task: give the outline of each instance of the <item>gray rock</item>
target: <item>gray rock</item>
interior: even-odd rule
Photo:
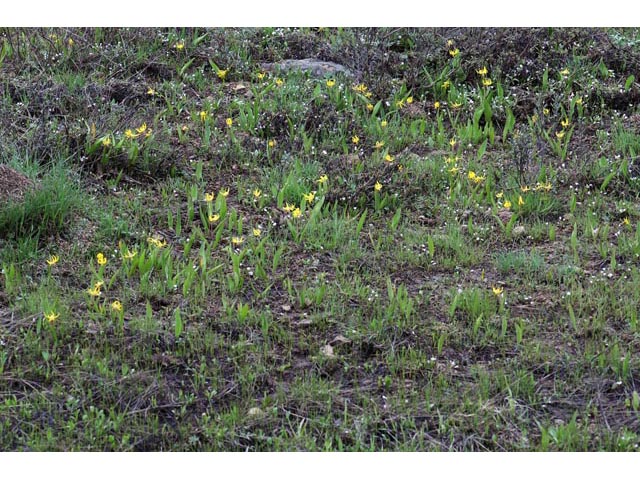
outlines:
[[[354,73],[342,65],[333,62],[325,61],[309,58],[306,59],[288,59],[273,63],[264,63],[260,66],[267,71],[275,71],[279,70],[286,71],[295,70],[307,72],[313,77],[317,78],[321,78],[333,76],[337,74],[343,74],[349,77],[354,77]]]

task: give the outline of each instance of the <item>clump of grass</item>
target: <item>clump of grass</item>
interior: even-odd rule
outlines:
[[[60,164],[54,166],[44,175],[35,188],[26,192],[22,200],[11,201],[4,205],[0,206],[0,237],[14,240],[26,237],[35,237],[40,238],[61,233],[69,223],[72,217],[81,207],[82,195],[77,185],[69,178],[67,170]]]

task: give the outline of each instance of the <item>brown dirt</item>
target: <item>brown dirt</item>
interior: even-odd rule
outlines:
[[[21,201],[25,193],[35,185],[29,178],[24,175],[5,165],[0,165],[0,206],[11,201]]]

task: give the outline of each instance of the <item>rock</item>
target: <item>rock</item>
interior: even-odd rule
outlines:
[[[331,345],[328,344],[323,347],[322,347],[320,351],[322,355],[328,358],[335,358],[335,356],[333,348]]]
[[[342,65],[333,62],[325,61],[309,58],[305,59],[288,59],[273,63],[264,63],[260,66],[267,71],[278,71],[276,70],[289,71],[294,70],[308,72],[313,78],[321,78],[333,76],[340,73],[352,78],[355,75],[347,68]]]
[[[524,235],[525,231],[525,227],[521,225],[517,225],[519,226],[514,227],[512,231],[513,235],[516,236],[520,236]]]
[[[249,409],[247,413],[248,416],[257,417],[261,417],[265,414],[264,413],[260,408],[256,407],[253,407]]]

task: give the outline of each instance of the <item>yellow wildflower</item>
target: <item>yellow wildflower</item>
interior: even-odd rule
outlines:
[[[390,154],[386,154],[385,159],[385,161],[390,163],[394,161],[394,156],[393,158]]]
[[[355,91],[363,94],[367,92],[368,88],[367,86],[363,84],[360,84],[353,87],[354,92]]]
[[[206,193],[204,198],[207,203],[209,203],[213,202],[215,198],[215,194],[212,192],[210,193],[208,192]]]
[[[501,192],[497,192],[496,194],[496,198],[498,199],[502,199],[504,194],[502,190]]]
[[[568,68],[566,68],[564,69],[559,72],[561,75],[566,77],[567,76],[571,73],[570,72]]]
[[[491,86],[493,82],[492,81],[490,78],[483,78],[482,80],[482,84],[485,86]]]
[[[260,237],[262,233],[262,230],[258,228],[253,228],[252,232],[255,237]]]
[[[473,171],[469,171],[468,174],[468,178],[472,181],[477,184],[481,183],[485,178],[484,176],[480,176],[478,175]]]
[[[501,287],[494,287],[496,286],[492,287],[493,294],[496,296],[500,296],[503,292],[503,288]]]
[[[86,291],[93,297],[97,297],[101,295],[101,293],[100,286],[97,284],[90,288]]]
[[[457,142],[455,139],[456,138],[451,138],[449,142],[449,143],[451,147],[451,148],[455,148],[455,146]]]
[[[396,101],[396,106],[399,110],[400,109],[404,107],[404,102],[406,101],[402,100],[398,100],[400,101]]]
[[[261,197],[262,193],[263,192],[259,189],[257,188],[255,189],[254,189],[252,193],[255,199],[257,199]]]
[[[129,139],[132,139],[137,137],[138,135],[134,133],[133,132],[131,129],[127,129],[125,132],[125,137]]]
[[[460,52],[458,48],[454,48],[454,49],[449,50],[449,53],[451,57],[456,57]]]
[[[511,208],[512,204],[509,200],[505,200],[504,205],[503,203],[504,208],[509,209]]]
[[[220,215],[218,214],[211,214],[213,215],[209,215],[208,218],[209,223],[214,223],[218,221],[220,217]]]
[[[546,116],[550,114],[550,110],[547,108],[543,108],[543,114]]]
[[[530,192],[530,187],[526,185],[524,185],[520,187],[520,190],[524,193],[528,192],[529,190]]]
[[[229,190],[228,188],[224,189],[224,188],[220,190],[219,194],[223,197],[227,198],[229,194]]]
[[[183,125],[181,128],[182,132],[185,133],[189,130],[189,127],[187,125]]]
[[[293,218],[297,218],[301,216],[301,211],[299,207],[296,207],[292,212],[292,214]]]
[[[259,80],[263,80],[266,75],[266,73],[264,72],[258,72],[256,75]]]
[[[159,238],[149,237],[148,237],[147,241],[153,245],[158,248],[162,248],[166,246],[167,245],[166,241],[158,239]]]
[[[556,132],[556,137],[560,140],[564,137],[565,133],[565,132],[563,129],[562,131]]]
[[[518,200],[518,204],[519,206],[523,206],[525,203],[522,196],[520,195],[519,194]]]
[[[328,181],[328,176],[325,174],[321,176],[317,181],[320,185],[322,185]]]
[[[628,216],[623,219],[623,224],[626,225],[630,225],[630,220]]]
[[[382,187],[382,184],[378,181],[377,180],[374,186],[374,190],[377,191],[381,191]]]
[[[353,135],[351,141],[352,139],[352,144],[353,142],[356,146],[359,142],[359,137],[357,135]]]
[[[140,127],[136,128],[136,132],[137,130],[138,134],[140,134],[144,133],[147,129],[147,125],[145,121]]]
[[[75,43],[73,39],[71,38],[69,38],[67,43],[70,48],[73,47],[74,43]]]
[[[379,149],[383,147],[385,143],[383,142],[385,141],[376,141],[374,148],[377,149]]]
[[[383,128],[386,128],[388,124],[389,123],[385,120],[382,120],[380,125],[382,129]]]
[[[488,71],[485,65],[480,69],[475,71],[480,75],[483,76],[487,75]]]
[[[103,138],[101,142],[104,147],[109,147],[111,144],[111,138],[108,136],[107,136]]]
[[[279,87],[283,85],[284,83],[284,82],[281,78],[277,78],[275,81],[276,85]]]
[[[373,112],[374,106],[374,105],[370,103],[369,102],[366,106],[367,110],[371,112],[372,110]]]
[[[294,211],[295,207],[295,205],[287,203],[284,204],[286,205],[282,208],[287,212],[291,212]]]
[[[413,102],[413,98],[414,97],[410,96],[406,98],[406,103],[408,104],[412,104]]]
[[[561,125],[563,128],[567,128],[570,124],[570,120],[569,122],[568,118],[565,118],[565,119],[561,121]]]
[[[180,51],[184,49],[184,42],[183,40],[179,40],[174,46],[176,49]]]
[[[333,79],[328,79],[326,82],[326,84],[328,88],[332,88],[334,85],[335,87],[336,81]]]
[[[149,87],[147,91],[147,94],[152,96],[155,95],[156,92],[155,91],[153,88]]]
[[[53,323],[59,316],[59,313],[55,313],[54,311],[50,311],[49,313],[44,312],[44,317],[49,323]]]
[[[273,139],[268,141],[268,146],[269,148],[273,148],[275,147],[277,142],[275,142],[277,141]]]
[[[452,166],[448,171],[452,174],[454,175],[457,174],[460,170],[460,168],[456,166]]]
[[[575,104],[579,105],[582,105],[583,104],[583,100],[582,97],[578,97],[577,99],[576,97]]]
[[[313,202],[315,197],[315,193],[313,192],[311,192],[307,194],[303,194],[303,198],[309,203],[311,203]]]
[[[443,90],[447,90],[450,86],[450,80],[447,80],[442,83],[441,87]]]
[[[217,71],[217,75],[221,80],[225,80],[227,74],[229,70],[227,69],[224,70],[220,69]]]
[[[227,118],[226,120],[226,124],[229,128],[230,127],[233,125],[233,121],[232,118]]]
[[[118,300],[116,300],[111,303],[111,309],[115,311],[120,312],[123,310],[123,307],[120,301]]]
[[[446,43],[447,47],[452,47],[454,45],[454,41],[452,39],[448,39]]]
[[[452,102],[451,105],[452,109],[454,109],[454,110],[459,108],[463,105],[462,104],[461,102]]]
[[[208,113],[205,111],[200,111],[199,114],[200,119],[203,123],[208,117]]]
[[[237,245],[241,245],[244,241],[244,237],[233,236],[231,240],[232,244]]]
[[[437,102],[434,102],[434,108],[437,110],[441,107],[441,103],[439,101],[435,101]]]
[[[58,263],[59,261],[59,257],[56,255],[51,255],[46,261],[46,263],[50,266],[52,266]]]
[[[127,251],[127,252],[122,254],[122,258],[126,260],[129,260],[133,258],[137,253],[137,251]]]
[[[96,257],[99,265],[105,265],[107,262],[107,260],[103,253],[98,253]]]

